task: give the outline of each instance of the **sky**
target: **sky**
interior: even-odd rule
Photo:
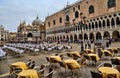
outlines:
[[[69,4],[71,4],[79,0],[0,0],[0,25],[2,25],[6,28],[5,29],[10,31],[11,32],[16,32],[17,30],[17,28],[20,23],[21,20],[21,22],[25,20],[27,24],[31,24],[32,22],[37,16],[38,15],[40,20],[44,21],[46,16],[47,16],[56,12],[64,8],[68,1]]]

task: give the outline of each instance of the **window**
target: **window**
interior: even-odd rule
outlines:
[[[108,3],[108,8],[111,8],[116,6],[116,1],[114,0],[108,0],[108,1],[107,5]]]
[[[118,16],[116,19],[116,24],[119,25],[120,25],[120,20]]]
[[[101,21],[99,21],[99,28],[101,28]]]
[[[114,26],[115,24],[115,22],[113,18],[111,20],[111,25]]]
[[[107,26],[109,27],[110,26],[110,22],[108,18],[107,20]]]
[[[75,13],[75,18],[79,18],[79,12],[77,10]]]
[[[66,21],[69,21],[69,16],[67,14],[66,19]]]
[[[56,24],[54,19],[53,21],[53,25],[55,25]]]
[[[80,5],[78,5],[78,10],[80,10]]]
[[[98,24],[99,23],[95,22],[95,28],[98,28]]]
[[[89,8],[89,14],[95,13],[94,12],[94,6],[92,4]]]
[[[48,26],[50,27],[50,22],[48,22]]]
[[[92,21],[92,27],[94,30],[94,23]]]
[[[103,27],[105,27],[105,20],[103,20]]]
[[[59,22],[62,23],[62,18],[60,16]]]

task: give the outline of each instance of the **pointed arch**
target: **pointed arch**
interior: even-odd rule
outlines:
[[[107,21],[107,27],[110,27],[110,22],[108,18]]]
[[[105,31],[104,34],[104,38],[110,38],[110,33],[107,31]]]
[[[103,20],[103,27],[105,27],[105,20]]]
[[[98,28],[98,25],[96,20],[95,24],[95,28]]]
[[[75,13],[75,18],[79,18],[79,12],[77,10]]]
[[[99,28],[101,28],[101,21],[99,21]]]
[[[118,16],[116,19],[116,25],[120,25],[120,20]]]
[[[91,5],[89,7],[89,14],[95,13],[94,12],[94,7],[95,6]]]
[[[94,40],[94,34],[92,33],[91,32],[89,36],[90,38],[88,39],[93,40]]]
[[[83,39],[88,40],[88,36],[85,32],[84,37],[85,38]]]
[[[70,35],[70,41],[73,42],[73,37],[74,36]]]
[[[116,26],[115,25],[115,22],[113,18],[112,17],[111,22],[112,27]]]
[[[101,39],[102,39],[102,37],[100,32],[97,32],[96,35],[96,40]]]
[[[94,29],[94,23],[92,21],[92,29]]]
[[[114,39],[114,41],[118,41],[120,37],[119,31],[115,30],[114,30],[112,34],[112,39]]]

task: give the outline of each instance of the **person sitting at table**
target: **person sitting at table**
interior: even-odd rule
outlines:
[[[35,61],[32,61],[32,64],[28,67],[31,69],[33,69],[35,66]]]

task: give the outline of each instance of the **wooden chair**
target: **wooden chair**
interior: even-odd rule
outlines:
[[[29,68],[32,69],[34,69],[35,65],[35,61],[33,61]]]
[[[111,63],[114,65],[119,65],[120,64],[118,59],[111,59]]]
[[[104,67],[112,67],[112,64],[110,63],[102,63],[98,65],[97,70],[98,68],[103,66]]]
[[[96,73],[98,72],[91,71],[91,74],[92,78],[103,78],[101,73]]]
[[[92,62],[93,60],[96,64],[97,60],[95,56],[91,56]]]
[[[117,65],[115,68],[120,72],[120,65]]]
[[[54,71],[54,69],[53,68],[49,68],[49,72],[43,76],[45,77],[43,78],[52,78]]]
[[[73,78],[74,76],[74,69],[73,69],[71,64],[66,65],[68,66],[68,69],[70,69],[72,73]]]
[[[64,62],[59,62],[60,66],[64,68],[65,68],[65,74],[67,74],[66,71],[67,73],[66,68]]]
[[[112,64],[110,63],[104,63],[104,67],[112,67]]]
[[[116,75],[117,74],[111,74],[107,75],[107,78],[117,78]]]
[[[40,70],[38,70],[39,75],[40,74],[44,74],[45,66],[46,65],[41,65],[40,68]]]
[[[68,58],[69,57],[73,57],[69,54],[71,53],[67,53]]]

